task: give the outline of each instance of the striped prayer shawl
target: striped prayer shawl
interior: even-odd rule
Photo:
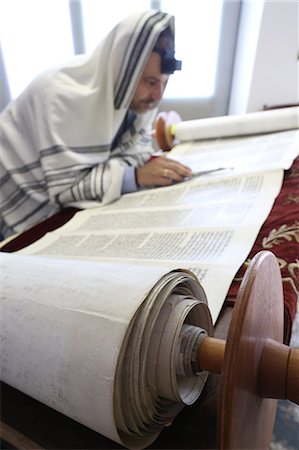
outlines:
[[[152,152],[150,132],[157,110],[138,115],[131,128],[124,133],[117,148],[111,150],[111,144],[127,112],[143,70],[160,33],[168,26],[174,27],[173,16],[153,10],[133,14],[116,26],[97,47],[91,55],[78,56],[65,65],[50,69],[33,80],[24,92],[3,111],[0,117],[0,234],[5,237],[13,233],[22,231],[48,217],[67,205],[75,204],[82,207],[108,203],[120,197],[125,165],[139,166],[145,163]]]

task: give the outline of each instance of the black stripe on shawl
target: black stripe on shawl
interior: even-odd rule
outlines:
[[[100,200],[101,200],[104,194],[104,190],[103,186],[104,182],[104,172],[106,167],[106,163],[105,162],[103,166],[98,166],[96,170],[94,184],[94,190],[97,194],[97,199]],[[100,179],[100,184],[99,181],[99,177]],[[100,188],[100,192],[99,190]]]
[[[36,193],[44,191],[44,182],[37,182],[20,186],[10,192],[10,194],[0,208],[1,214],[6,214],[6,215],[10,214],[17,209],[22,206],[25,202],[30,201],[30,197],[28,194],[31,192],[36,192]]]
[[[40,153],[42,158],[48,156],[64,152],[68,150],[70,150],[76,153],[91,153],[106,152],[110,150],[110,144],[107,144],[103,145],[90,146],[78,147],[70,147],[57,145],[52,147],[41,150]]]
[[[68,176],[69,182],[73,182],[77,178],[79,174],[84,173],[84,177],[88,171],[92,169],[91,165],[83,164],[75,164],[71,165],[67,165],[60,168],[45,170],[44,172],[45,180],[33,180],[25,181],[18,185],[18,189],[23,189],[24,191],[28,191],[30,187],[32,191],[33,190],[44,189],[46,183],[50,184],[54,181],[64,179]],[[15,174],[28,172],[31,173],[31,168],[34,164],[30,165],[24,166],[18,169],[14,169],[7,172],[0,180],[0,187],[2,187],[12,179],[11,175]],[[40,164],[38,164],[33,167],[40,167]],[[36,189],[30,186],[36,186]]]
[[[69,166],[65,166],[61,168],[48,170],[44,172],[47,183],[52,182],[50,181],[60,180],[67,177],[71,179],[71,178],[75,179],[79,176],[82,177],[86,175],[93,167],[94,166],[86,165],[82,165],[82,166],[75,164],[77,165]]]
[[[74,185],[70,187],[70,192],[72,196],[74,201],[76,201],[76,199],[78,198],[78,194],[76,197],[75,193],[75,189],[79,190],[78,189],[78,186]]]
[[[29,198],[29,193],[34,193],[43,192],[45,188],[45,183],[43,180],[37,181],[24,183],[18,186],[11,190],[9,194],[6,198],[4,202],[1,203],[0,208],[1,214],[6,213],[8,211],[12,211],[16,209],[22,203]]]
[[[29,172],[29,173],[33,170],[37,168],[40,168],[41,166],[40,162],[38,160],[36,161],[31,163],[20,167],[8,170],[6,170],[6,172],[4,176],[0,179],[0,187],[4,186],[12,177],[12,175],[16,174]]]
[[[32,216],[33,216],[38,212],[46,207],[49,207],[49,201],[47,200],[39,205],[28,213],[28,214],[24,216],[19,220],[10,225],[8,225],[12,228],[13,228],[24,222],[25,222]]]
[[[0,187],[1,187],[11,179],[11,177],[9,173],[6,173],[0,180]]]
[[[135,44],[132,52],[128,60],[127,66],[124,73],[124,76],[116,93],[114,103],[115,108],[119,109],[125,96],[127,90],[135,70],[138,61],[142,53],[146,43],[152,31],[153,26],[157,23],[161,22],[167,15],[166,13],[157,12],[156,14],[147,19],[135,41]]]
[[[9,197],[1,208],[1,214],[8,213],[6,212],[10,213],[13,211],[21,204],[26,200],[28,199],[28,197],[22,190],[18,189],[17,189],[11,193]]]
[[[84,184],[83,185],[82,191],[83,193],[82,197],[85,198],[91,198],[91,189],[89,179],[88,177],[84,177],[80,183]]]
[[[31,191],[41,191],[45,189],[45,187],[46,183],[44,179],[25,180],[21,183],[17,185],[15,183],[10,174],[9,172],[6,176],[1,179],[1,188],[5,187],[8,193],[9,192],[10,192],[3,203],[1,204],[4,204],[14,192],[22,191],[26,192]]]
[[[101,182],[100,187],[101,189],[102,194],[104,191],[104,175],[106,168],[107,164],[105,162],[102,169]]]

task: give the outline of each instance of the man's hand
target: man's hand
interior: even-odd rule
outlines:
[[[191,169],[184,165],[178,162],[162,156],[153,159],[148,162],[143,166],[137,168],[136,173],[137,183],[140,187],[155,186],[166,186],[170,185],[174,183],[183,181],[186,177],[190,177],[192,173]]]

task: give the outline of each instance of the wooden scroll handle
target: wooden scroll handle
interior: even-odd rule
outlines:
[[[283,293],[280,269],[276,257],[270,251],[262,251],[254,257],[246,272],[236,300],[226,341],[210,337],[203,329],[201,335],[194,326],[194,333],[197,337],[190,357],[186,357],[185,361],[190,360],[193,373],[204,371],[221,374],[225,392],[232,396],[231,391],[240,392],[240,390],[256,397],[272,399],[287,399],[299,405],[299,348],[291,348],[283,343]],[[185,351],[189,347],[185,345]]]
[[[175,137],[171,131],[172,125],[176,124],[182,120],[180,116],[174,110],[169,112],[161,112],[158,114],[155,126],[155,137],[158,145],[160,149],[164,151],[168,151],[172,149],[172,147],[176,144]]]
[[[283,344],[283,295],[281,275],[277,259],[270,251],[262,251],[253,258],[243,278],[233,311],[226,341],[219,340],[197,332],[198,340],[190,361],[195,373],[202,370],[220,374],[220,392],[218,414],[218,432],[219,448],[233,450],[249,448],[257,450],[269,448],[276,414],[277,399],[288,399],[299,405],[299,349],[293,349]]]
[[[286,346],[271,339],[266,339],[264,345],[261,356],[258,372],[258,389],[261,397],[277,399],[287,399],[299,405],[299,349]],[[221,374],[225,351],[226,341],[206,336],[201,343],[198,352],[198,365],[200,369],[208,372]]]

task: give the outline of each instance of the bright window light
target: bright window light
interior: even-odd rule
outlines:
[[[84,33],[86,51],[89,53],[93,50],[116,24],[133,12],[150,9],[150,0],[110,0],[107,2],[100,0],[82,0],[82,9]]]
[[[170,97],[174,98],[179,97],[211,97],[214,93],[216,76],[219,42],[223,0],[161,0],[161,9],[175,16],[176,46],[176,58],[182,60],[182,71],[177,71],[172,75],[165,92],[165,97]]]
[[[50,67],[70,59],[73,55],[73,47],[69,4],[69,0],[0,0],[0,40],[12,98],[17,96],[37,74]],[[175,72],[167,86],[165,96],[174,98],[179,97],[211,97],[214,93],[217,65],[222,8],[223,0],[161,0],[160,8],[164,11],[174,15],[176,24],[176,57],[183,61],[182,71]],[[82,0],[82,12],[85,46],[86,52],[91,52],[111,29],[117,23],[132,12],[146,9],[150,9],[151,0],[110,0],[106,2],[102,0]]]
[[[73,54],[73,49],[71,29],[68,0],[0,0],[0,40],[12,98],[17,97],[21,92],[37,74],[50,67],[69,59]]]

